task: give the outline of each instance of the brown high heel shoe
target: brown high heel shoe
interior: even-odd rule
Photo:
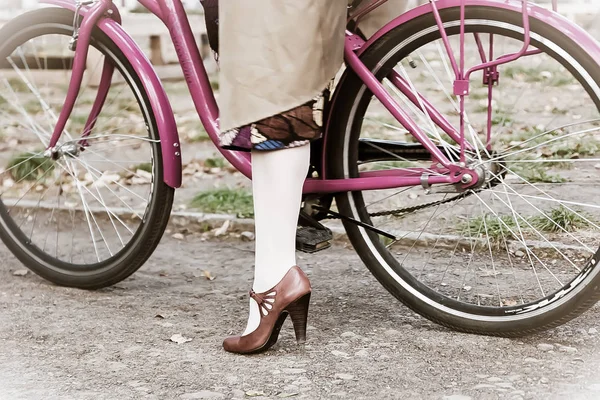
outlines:
[[[289,313],[292,320],[296,337],[298,343],[304,343],[306,338],[306,332],[307,316],[311,291],[310,283],[306,275],[297,265],[289,270],[281,281],[271,289],[258,294],[251,290],[249,295],[258,303],[261,319],[258,328],[249,334],[242,336],[234,336],[226,338],[223,343],[224,349],[229,352],[244,354],[256,353],[265,351],[275,344],[284,321]]]

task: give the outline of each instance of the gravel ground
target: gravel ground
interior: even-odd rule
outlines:
[[[455,333],[424,320],[400,304],[375,281],[352,250],[339,243],[330,250],[314,255],[300,255],[299,262],[311,279],[314,289],[309,320],[308,342],[302,349],[295,344],[290,321],[286,321],[278,344],[264,355],[242,356],[225,353],[221,347],[222,337],[242,331],[246,316],[247,294],[252,278],[253,243],[228,240],[207,242],[189,235],[184,241],[166,237],[147,265],[131,278],[113,288],[92,292],[56,287],[31,274],[19,276],[22,266],[0,245],[0,257],[5,260],[0,273],[0,399],[241,399],[245,398],[366,399],[600,399],[600,307],[596,307],[571,324],[537,336],[521,339],[491,338]],[[170,340],[176,333],[192,340],[180,345]],[[216,279],[208,281],[204,271]]]
[[[147,265],[127,281],[108,289],[91,292],[56,287],[29,273],[21,277],[22,267],[0,243],[0,257],[4,261],[0,270],[0,400],[39,399],[233,399],[256,398],[331,399],[437,399],[449,400],[490,399],[600,399],[600,307],[596,307],[572,323],[537,336],[520,339],[493,338],[461,334],[444,329],[414,314],[387,293],[373,278],[352,250],[341,243],[317,255],[301,255],[299,262],[311,279],[313,288],[307,345],[296,346],[290,321],[286,321],[278,344],[266,354],[251,356],[230,355],[221,349],[222,338],[243,330],[247,311],[247,293],[252,281],[253,243],[230,240],[209,242],[190,235],[182,241],[167,236]],[[182,208],[197,191],[216,184],[213,176],[194,181],[178,193],[175,208]],[[186,162],[213,156],[215,150],[207,143],[186,144]],[[241,176],[217,176],[218,186],[249,185]],[[176,112],[188,114],[193,107],[186,97],[174,96]],[[181,345],[172,341],[173,335],[180,335]],[[596,29],[591,29],[595,37],[600,37]],[[181,84],[172,89],[177,95]]]

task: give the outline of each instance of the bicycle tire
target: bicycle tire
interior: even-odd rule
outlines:
[[[111,258],[93,265],[86,266],[85,270],[78,270],[72,265],[51,256],[30,241],[11,217],[9,211],[4,202],[0,201],[0,237],[8,248],[27,268],[47,280],[61,286],[85,289],[98,289],[113,285],[125,279],[138,270],[150,257],[158,245],[169,220],[174,196],[174,189],[165,184],[162,178],[163,173],[162,156],[160,146],[156,145],[154,151],[154,172],[157,177],[144,219],[130,241],[116,254]],[[53,8],[32,11],[22,15],[7,23],[0,31],[0,35],[4,41],[0,47],[0,55],[34,37],[50,32],[56,32],[67,35],[72,34],[74,13],[67,9]],[[143,110],[150,137],[159,141],[157,124],[147,93],[129,61],[115,43],[99,29],[94,29],[91,45],[114,61],[117,69],[126,80],[128,85],[136,95],[138,102]]]
[[[495,336],[514,337],[536,333],[563,324],[580,315],[594,305],[600,298],[600,267],[596,264],[599,258],[598,253],[588,262],[589,273],[577,286],[577,290],[571,290],[557,301],[540,300],[531,312],[512,317],[475,314],[468,305],[463,307],[436,293],[413,276],[389,253],[376,234],[347,221],[343,221],[346,232],[354,248],[366,266],[386,290],[411,309],[429,320],[458,331]],[[327,179],[340,179],[358,177],[358,139],[361,132],[361,124],[372,95],[360,79],[353,72],[346,72],[339,85],[334,108],[331,113],[330,132],[327,138],[326,149],[337,149],[327,153]],[[432,13],[407,22],[386,34],[370,47],[361,57],[362,61],[381,81],[396,63],[424,44],[441,37]],[[596,91],[600,80],[600,66],[588,55],[586,51],[563,32],[538,20],[531,19],[531,31],[557,44],[579,63],[593,78],[593,82],[579,81],[593,97],[596,107],[600,108],[600,98],[594,95],[593,84]],[[499,33],[522,40],[524,34],[500,29],[501,24],[522,27],[522,14],[488,6],[466,6],[466,20],[482,21],[469,27],[491,33]],[[371,223],[361,192],[349,192],[336,195],[336,204],[342,214],[366,223]],[[440,9],[441,17],[444,23],[460,21],[460,8]],[[398,53],[387,62],[382,61],[395,47]],[[405,46],[398,50],[399,44],[404,42]],[[537,41],[534,46],[545,47]],[[455,23],[454,34],[458,28]],[[572,72],[570,66],[564,65]]]

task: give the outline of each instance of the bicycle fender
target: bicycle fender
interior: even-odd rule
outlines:
[[[182,165],[181,148],[178,131],[170,101],[154,68],[147,57],[130,35],[126,33],[120,24],[120,17],[118,10],[113,12],[110,18],[103,18],[97,23],[97,28],[107,35],[123,53],[132,66],[141,81],[144,88],[147,93],[150,104],[156,120],[161,147],[164,168],[163,177],[164,183],[173,188],[181,187],[182,180]],[[41,0],[40,2],[74,11],[77,9],[74,0]],[[81,8],[80,15],[86,17],[87,8]]]

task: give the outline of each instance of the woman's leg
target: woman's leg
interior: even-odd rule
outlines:
[[[258,293],[264,292],[275,286],[296,263],[296,250],[295,239],[303,185],[308,173],[310,157],[310,145],[274,151],[252,151],[252,158],[253,192],[254,200],[256,243],[254,284],[252,289]],[[250,298],[250,312],[247,327],[243,334],[249,334],[258,327],[260,320],[259,308],[255,300]]]

